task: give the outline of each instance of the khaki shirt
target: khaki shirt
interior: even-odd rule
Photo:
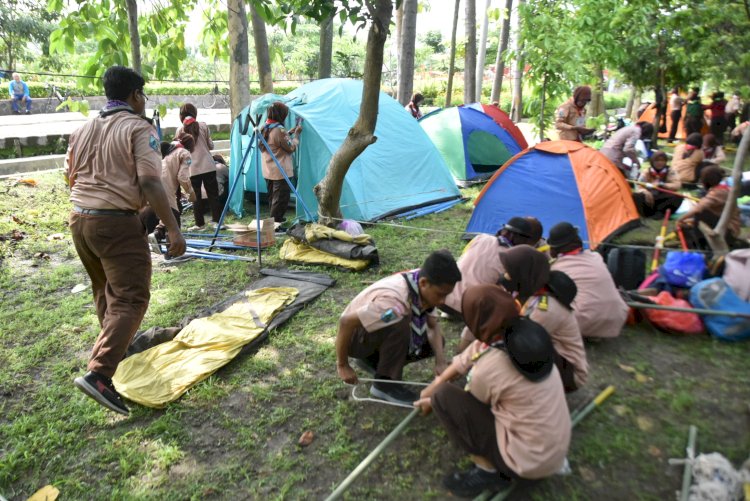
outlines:
[[[465,350],[454,358],[453,362],[460,373],[465,374],[472,368],[471,378],[468,384],[470,393],[481,402],[489,406],[495,418],[495,426],[499,450],[507,466],[522,478],[535,479],[546,477],[560,470],[563,465],[571,439],[571,421],[561,378],[557,368],[553,367],[549,376],[538,382],[530,382],[516,369],[506,352],[499,349],[492,348],[476,360],[472,360],[475,354],[482,352],[484,348],[480,341],[475,341]]]
[[[572,97],[570,99],[557,108],[555,126],[559,133],[559,139],[564,140],[581,141],[580,133],[574,127],[585,127],[585,109],[579,109],[575,104]]]
[[[275,157],[283,168],[286,175],[291,178],[294,174],[292,160],[292,154],[297,148],[299,141],[297,137],[292,138],[283,127],[275,127],[269,131],[268,143]],[[284,179],[271,155],[264,149],[262,149],[262,172],[264,179],[273,180],[280,180]]]
[[[550,336],[556,352],[574,366],[574,379],[576,386],[579,388],[586,384],[588,373],[588,364],[582,337],[573,311],[567,308],[555,298],[547,295],[547,304],[545,310],[540,304],[541,296],[534,296],[528,300],[524,306],[524,312],[533,320],[543,326]]]
[[[494,285],[499,283],[505,271],[500,259],[500,253],[507,249],[499,245],[497,237],[489,234],[480,234],[471,240],[457,262],[461,275],[461,280],[455,284],[454,290],[445,298],[445,305],[458,312],[462,312],[462,297],[466,289],[477,285],[488,284]]]
[[[215,164],[210,150],[214,148],[214,144],[210,136],[210,132],[207,125],[203,122],[199,122],[200,136],[195,139],[195,145],[193,153],[191,155],[192,159],[192,163],[190,167],[190,173],[191,177],[210,172],[216,172]],[[184,127],[180,127],[175,135],[176,137],[184,132]]]
[[[70,201],[76,206],[92,209],[138,210],[145,205],[146,201],[139,184],[139,177],[146,176],[160,178],[162,172],[160,144],[155,128],[141,117],[125,110],[91,120],[71,134],[65,161],[67,174],[71,185]]]
[[[176,211],[179,211],[176,198],[178,184],[186,194],[191,194],[193,190],[190,180],[190,168],[192,161],[190,152],[183,148],[177,148],[162,160],[162,182],[171,208]]]
[[[698,166],[704,159],[703,151],[699,148],[693,151],[689,157],[683,158],[686,151],[685,144],[680,144],[675,148],[672,159],[672,164],[671,168],[675,170],[681,182],[686,183],[686,182],[691,183],[696,181],[696,169]]]
[[[677,191],[681,189],[681,182],[676,172],[671,168],[667,168],[667,174],[663,181],[649,169],[641,173],[638,180],[645,183],[651,183],[665,189],[673,191]],[[650,189],[639,185],[636,188],[636,192],[644,194],[647,205],[653,206],[654,202],[654,197]]]
[[[364,329],[371,333],[379,330],[387,326],[396,324],[405,317],[411,318],[412,312],[408,285],[401,272],[382,279],[371,285],[359,293],[349,304],[340,316],[356,313]],[[429,315],[436,316],[434,309]]]
[[[583,337],[602,338],[615,337],[619,335],[628,315],[628,307],[620,295],[612,277],[602,258],[598,253],[587,250],[579,254],[560,256],[551,264],[551,269],[565,272],[577,285],[577,294],[572,304],[577,323]]]
[[[729,197],[730,191],[725,185],[711,188],[705,196],[699,200],[694,210],[701,211],[706,211],[720,218]],[[736,205],[731,213],[727,229],[735,238],[739,235],[741,228],[741,222],[739,210]]]

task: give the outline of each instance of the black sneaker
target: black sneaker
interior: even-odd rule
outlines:
[[[485,490],[495,492],[505,489],[511,485],[511,480],[504,475],[498,472],[488,472],[474,465],[471,469],[465,472],[455,472],[445,477],[443,483],[445,487],[455,495],[459,497],[472,498],[477,496]]]
[[[393,383],[375,382],[370,389],[370,394],[375,397],[390,402],[410,406],[410,408],[417,399],[418,401],[418,396],[403,385],[398,383]]]
[[[350,366],[354,367],[370,375],[371,376],[375,376],[376,372],[375,366],[371,364],[370,360],[358,358],[349,357],[349,362]]]
[[[127,416],[130,412],[123,402],[121,397],[114,387],[112,383],[111,379],[89,370],[83,377],[79,377],[74,380],[75,385],[83,392],[95,400],[103,406],[113,411]]]

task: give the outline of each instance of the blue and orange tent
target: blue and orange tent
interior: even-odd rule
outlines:
[[[539,143],[515,156],[493,175],[475,201],[475,207],[467,228],[467,233],[496,233],[502,224],[514,216],[534,216],[540,220],[546,232],[557,223],[567,221],[578,227],[581,238],[592,248],[621,232],[639,224],[639,216],[633,201],[631,191],[625,179],[612,162],[598,151],[581,143],[570,141],[552,141]]]
[[[457,185],[465,186],[488,179],[495,171],[514,155],[523,150],[512,136],[485,113],[468,107],[452,107],[435,111],[424,116],[419,122],[445,161]]]

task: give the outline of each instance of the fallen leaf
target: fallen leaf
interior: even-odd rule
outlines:
[[[33,257],[39,259],[51,260],[50,259],[50,257],[47,253],[43,252],[37,252],[39,253],[35,253]]]
[[[637,416],[636,420],[638,427],[643,431],[647,432],[651,431],[654,427],[654,423],[652,419],[642,416]]]
[[[25,222],[16,216],[15,215],[11,215],[11,220],[17,224],[22,225],[26,224]]]
[[[308,430],[303,433],[300,437],[298,441],[298,444],[303,447],[310,445],[313,440],[314,436],[313,432]]]
[[[579,467],[579,472],[582,478],[587,482],[592,482],[596,480],[596,475],[593,470],[590,469],[585,467]]]
[[[52,501],[56,500],[59,494],[59,490],[51,485],[46,485],[34,493],[27,501]]]
[[[61,233],[55,233],[46,237],[47,240],[49,241],[58,240],[62,240],[65,238],[65,234]]]
[[[636,373],[635,378],[637,382],[641,383],[645,383],[654,380],[650,377],[640,373]]]
[[[624,416],[630,412],[630,410],[627,406],[623,405],[615,405],[614,404],[613,409],[618,416]]]
[[[33,187],[37,187],[37,182],[33,179],[21,179],[17,181],[17,184],[21,184]]]
[[[374,422],[370,420],[371,421],[366,421],[361,424],[360,427],[363,430],[369,430],[373,428],[374,424]]]
[[[630,366],[623,364],[618,364],[619,367],[624,371],[628,373],[636,373],[636,369]]]
[[[73,294],[76,294],[81,292],[87,289],[87,287],[83,284],[77,284],[72,288],[70,292]]]
[[[17,229],[13,229],[9,236],[10,238],[11,239],[15,241],[19,241],[25,238],[26,235],[25,232],[21,231]]]
[[[662,451],[654,445],[649,445],[648,450],[649,454],[653,456],[658,458],[662,457]]]

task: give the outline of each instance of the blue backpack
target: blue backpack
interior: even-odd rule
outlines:
[[[743,301],[722,278],[713,278],[701,282],[692,287],[690,291],[690,303],[696,308],[700,308],[735,312],[750,315],[750,303]],[[750,338],[750,317],[737,317],[713,315],[701,315],[705,325],[710,334],[722,340],[735,341]]]
[[[670,285],[678,287],[689,288],[701,281],[706,270],[706,265],[703,253],[691,252],[672,251],[668,253],[665,262],[660,268],[660,273]]]

